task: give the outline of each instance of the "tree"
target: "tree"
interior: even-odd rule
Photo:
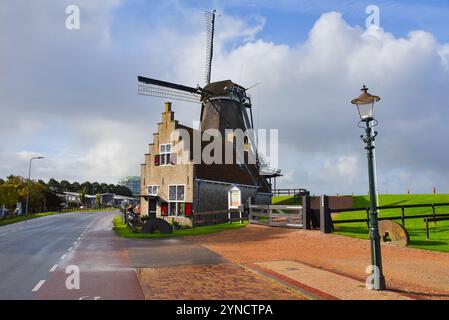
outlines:
[[[0,205],[4,205],[9,208],[13,210],[16,206],[17,202],[21,202],[23,206],[26,202],[27,193],[28,189],[28,180],[23,178],[24,177],[10,175],[5,183],[1,185],[0,194]],[[40,211],[44,208],[46,199],[45,195],[47,188],[41,184],[34,181],[29,181],[29,212],[35,212]]]
[[[109,184],[108,186],[108,190],[107,192],[111,193],[115,193],[115,185],[113,184]]]
[[[117,185],[115,190],[117,195],[119,195],[131,197],[133,196],[131,190],[125,186],[121,185]]]
[[[80,187],[79,193],[79,197],[81,204],[85,204],[86,197],[87,191],[88,190],[84,187],[82,187],[81,189]]]
[[[57,208],[59,208],[61,203],[62,203],[61,199],[57,196],[57,194],[47,187],[45,190],[45,198],[46,208],[49,208],[50,210],[54,210]]]
[[[97,193],[101,192],[101,187],[99,183],[98,182],[94,182],[93,184],[92,182],[93,193]]]
[[[87,181],[81,184],[81,188],[85,188],[87,193],[88,194],[94,194],[92,183],[91,183]]]
[[[101,196],[98,192],[96,195],[96,206],[101,206]]]
[[[107,193],[108,191],[108,185],[105,183],[101,183],[100,187],[101,193]]]
[[[67,192],[71,191],[71,187],[70,183],[66,180],[61,180],[59,184],[60,184],[60,190],[61,194],[63,192]]]
[[[19,200],[19,195],[17,187],[7,183],[2,183],[4,184],[0,184],[0,206],[4,206],[9,209],[13,209],[17,206],[16,205]]]
[[[64,190],[63,191],[59,182],[52,178],[48,180],[47,187],[52,191],[56,193],[62,193]]]
[[[81,186],[78,182],[74,181],[76,182],[73,182],[70,186],[70,191],[74,192],[78,192],[80,190]]]

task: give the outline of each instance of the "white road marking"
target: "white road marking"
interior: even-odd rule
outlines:
[[[77,241],[73,242],[73,245],[76,246],[77,245]]]
[[[73,246],[68,249],[69,253],[71,250],[72,252]]]
[[[61,256],[60,259],[61,260],[65,259],[66,255],[67,254],[65,254]]]
[[[53,272],[57,269],[58,265],[59,264],[55,264],[49,271],[49,272]]]
[[[80,240],[81,238],[82,237],[78,237],[77,240]]]
[[[32,290],[32,292],[34,292],[38,291],[45,282],[47,280],[40,280]]]

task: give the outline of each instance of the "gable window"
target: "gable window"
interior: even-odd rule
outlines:
[[[158,186],[156,185],[150,185],[146,188],[148,188],[148,195],[155,196],[157,196],[158,192]]]
[[[184,202],[185,196],[185,186],[183,185],[169,185],[168,195],[169,201],[168,215],[175,216],[181,216],[185,215],[185,206]]]
[[[160,147],[160,165],[167,165],[171,164],[171,144],[161,144]]]

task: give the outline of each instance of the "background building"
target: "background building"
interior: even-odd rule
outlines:
[[[126,186],[132,192],[133,196],[138,196],[140,193],[141,178],[138,176],[129,176],[125,178],[121,180],[120,180],[118,184],[121,185]]]

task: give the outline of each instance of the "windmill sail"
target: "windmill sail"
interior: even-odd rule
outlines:
[[[206,53],[205,74],[205,78],[204,78],[206,85],[210,84],[211,80],[211,73],[213,54],[213,46],[214,34],[215,14],[215,10],[212,12],[205,12],[206,28]]]
[[[138,93],[139,95],[160,97],[170,99],[189,102],[200,103],[201,95],[203,90],[199,87],[195,88],[177,84],[149,78],[140,76],[138,76]]]

